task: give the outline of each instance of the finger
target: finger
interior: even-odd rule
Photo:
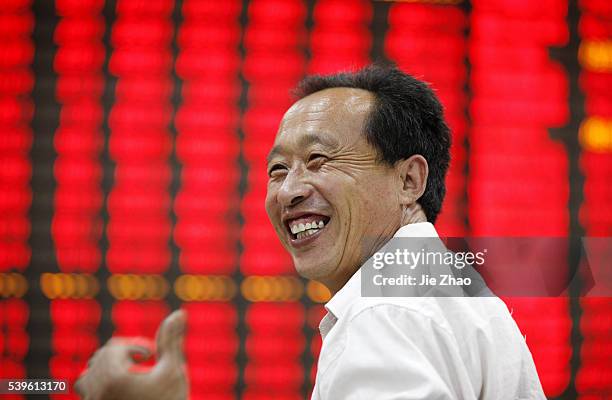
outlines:
[[[145,362],[152,358],[153,352],[150,348],[144,347],[137,345],[132,345],[128,347],[128,353],[132,361],[139,363]]]
[[[160,362],[175,362],[179,364],[183,363],[183,342],[186,329],[186,312],[182,310],[177,310],[168,316],[162,323],[157,333],[157,346],[158,358]]]
[[[151,339],[140,337],[112,337],[109,341],[102,349],[108,349],[109,353],[116,357],[118,361],[127,362],[129,367],[134,362],[141,362],[149,360],[155,352],[154,343]]]
[[[131,373],[143,374],[151,372],[152,368],[152,367],[148,365],[134,364],[127,370]]]
[[[84,378],[85,380],[84,372],[75,383],[73,387],[75,391],[79,396],[83,397],[84,395]]]
[[[97,398],[95,391],[95,387],[91,387],[88,383],[88,377],[86,376],[82,376],[74,383],[73,388],[76,394],[78,394],[81,399],[86,400],[92,400]]]
[[[149,338],[145,337],[130,337],[116,336],[111,338],[108,342],[109,345],[134,345],[142,347],[147,349],[154,354],[155,351],[155,344],[153,340]]]

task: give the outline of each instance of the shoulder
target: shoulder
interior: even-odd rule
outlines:
[[[352,302],[346,313],[347,322],[352,323],[379,315],[392,315],[400,318],[387,320],[390,324],[400,323],[404,320],[424,320],[429,321],[436,326],[451,333],[461,333],[466,326],[470,329],[486,329],[493,323],[505,322],[511,325],[515,325],[506,305],[498,297],[478,297],[472,298],[450,297],[390,297],[386,298],[376,297],[372,298],[362,297]]]
[[[422,324],[431,324],[437,328],[450,333],[451,329],[443,314],[440,310],[436,302],[428,298],[361,298],[354,302],[348,310],[346,315],[345,320],[348,325],[357,325],[377,322],[371,326],[372,329],[379,329],[385,325],[392,326],[409,324],[413,327],[415,323]]]
[[[342,324],[340,331],[345,331],[347,338],[351,336],[373,337],[399,344],[398,348],[409,343],[417,344],[422,347],[433,347],[437,346],[453,353],[469,365],[480,364],[485,360],[505,356],[510,364],[516,364],[526,348],[525,341],[505,304],[497,297],[479,298],[436,298],[432,297],[420,298],[362,298],[352,304]]]
[[[472,358],[464,356],[461,342],[444,316],[434,298],[388,299],[370,299],[364,298],[354,302],[326,340],[319,362],[322,389],[348,385],[349,380],[353,382],[355,374],[372,380],[371,387],[376,387],[378,391],[390,390],[388,398],[397,398],[398,393],[407,394],[404,398],[415,398],[417,392],[429,394],[428,398],[471,398],[481,384],[475,368],[479,366],[471,362]],[[371,396],[362,398],[375,398]]]
[[[348,387],[350,382],[354,382],[354,371],[360,371],[367,377],[377,376],[385,382],[394,377],[398,382],[412,376],[414,381],[429,382],[436,388],[447,387],[452,394],[449,398],[476,397],[505,399],[509,388],[520,394],[529,393],[523,398],[543,398],[541,388],[529,349],[505,303],[497,297],[367,297],[356,295],[341,298],[342,302],[332,304],[340,311],[337,322],[324,340],[319,361],[317,380],[323,393],[345,378]]]

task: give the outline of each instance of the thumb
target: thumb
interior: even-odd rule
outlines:
[[[170,314],[162,323],[157,333],[157,345],[158,361],[163,362],[169,361],[175,363],[182,364],[184,359],[183,354],[183,342],[186,329],[186,322],[187,316],[185,310],[177,310]]]

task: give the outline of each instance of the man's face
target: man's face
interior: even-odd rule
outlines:
[[[335,88],[317,92],[296,102],[284,116],[269,156],[268,169],[269,177],[266,202],[266,210],[282,243],[292,256],[296,269],[302,276],[320,281],[335,291],[354,273],[356,268],[394,234],[401,222],[401,208],[398,200],[397,187],[401,180],[394,168],[377,161],[376,149],[365,140],[364,124],[375,100],[373,94],[364,90],[345,88]]]

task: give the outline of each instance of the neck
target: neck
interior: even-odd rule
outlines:
[[[405,225],[423,222],[427,222],[427,218],[425,213],[420,204],[415,202],[407,207],[403,213],[401,222],[400,227]]]

